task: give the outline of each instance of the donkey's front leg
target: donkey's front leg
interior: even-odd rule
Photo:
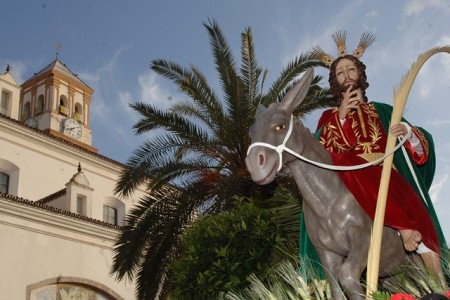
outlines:
[[[349,236],[350,244],[350,250],[348,255],[339,271],[338,277],[339,283],[350,300],[361,300],[365,299],[365,294],[360,281],[362,272],[367,267],[368,246],[370,243],[370,233],[362,234],[365,231],[359,227],[348,227],[347,232]]]
[[[343,264],[338,275],[339,282],[348,298],[348,299],[353,300],[361,300],[365,299],[365,294],[360,282],[360,279],[362,271],[365,267],[364,261],[361,261],[361,257],[357,257],[353,255],[348,257]]]
[[[346,298],[340,287],[338,280],[339,273],[344,260],[342,256],[333,252],[328,251],[324,250],[317,250],[319,256],[324,269],[327,275],[329,283],[331,287],[332,297],[333,300],[345,300]]]

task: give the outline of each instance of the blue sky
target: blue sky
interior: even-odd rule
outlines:
[[[340,1],[310,0],[230,0],[226,1],[210,0],[142,0],[128,1],[106,0],[49,0],[45,1],[3,0],[0,16],[0,69],[5,69],[7,64],[11,65],[14,77],[21,84],[56,58],[56,42],[61,42],[59,59],[95,91],[92,98],[91,119],[94,146],[104,155],[124,163],[131,154],[148,136],[134,136],[132,128],[138,116],[128,108],[128,104],[139,101],[148,102],[164,108],[184,98],[170,81],[152,72],[149,67],[152,60],[160,58],[173,61],[183,66],[196,65],[219,93],[220,89],[214,68],[207,33],[202,24],[213,18],[219,23],[237,59],[240,54],[240,34],[247,27],[252,27],[258,63],[269,70],[267,82],[272,82],[287,63],[313,46],[318,44],[329,53],[335,52],[330,33],[338,29],[346,29],[348,50],[357,45],[361,32],[368,31],[377,34],[377,41],[363,54],[370,86],[367,92],[369,100],[392,103],[393,89],[420,53],[439,45],[450,45],[450,0],[383,0],[379,1],[359,0]],[[450,54],[439,54],[430,59],[417,77],[405,110],[405,117],[412,123],[424,127],[433,134],[438,157],[436,174],[431,193],[448,241],[450,241],[450,162],[450,140],[448,132],[450,125]],[[320,112],[314,112],[305,119],[305,125],[314,130]],[[315,73],[326,74],[326,70],[317,69]]]

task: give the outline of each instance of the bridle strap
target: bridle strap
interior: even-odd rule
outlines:
[[[382,157],[373,161],[362,164],[351,166],[341,166],[331,165],[313,161],[290,149],[286,145],[287,141],[288,141],[293,130],[293,125],[294,119],[292,114],[291,117],[289,127],[285,137],[284,138],[282,144],[275,146],[267,143],[261,142],[256,142],[251,144],[248,149],[247,155],[250,153],[251,149],[257,146],[262,146],[274,150],[278,153],[279,157],[279,165],[276,172],[279,172],[283,166],[282,157],[282,152],[285,151],[298,158],[301,160],[322,168],[330,170],[338,170],[342,171],[355,170],[362,169],[374,165],[378,164],[384,160],[387,157],[391,155],[403,145],[411,136],[411,130],[408,124],[408,132],[403,138],[399,139],[400,141],[397,145],[391,152],[387,153]]]

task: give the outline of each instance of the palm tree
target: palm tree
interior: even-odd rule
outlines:
[[[118,280],[137,278],[137,299],[157,299],[167,290],[167,265],[177,254],[180,244],[180,237],[197,213],[213,214],[232,209],[234,195],[261,198],[270,197],[270,188],[262,188],[253,183],[249,176],[244,162],[250,141],[247,134],[258,104],[266,105],[281,99],[299,74],[320,63],[310,59],[308,54],[302,54],[287,66],[265,95],[262,90],[266,72],[257,65],[251,29],[247,28],[241,35],[241,64],[238,68],[220,28],[215,21],[209,20],[208,24],[204,23],[209,35],[215,65],[221,85],[223,97],[219,97],[209,85],[205,77],[196,67],[184,68],[176,63],[163,60],[152,60],[151,69],[173,81],[183,93],[191,98],[192,102],[179,102],[165,112],[145,103],[137,103],[129,105],[140,114],[140,119],[134,127],[135,133],[140,134],[163,128],[164,133],[146,142],[138,148],[127,162],[116,186],[116,192],[122,196],[128,196],[142,184],[146,184],[148,193],[127,215],[124,229],[116,243],[114,261],[111,273],[115,274]],[[317,108],[329,106],[329,99],[325,97],[325,101],[319,101],[325,93],[315,84],[298,113],[306,114]],[[320,81],[321,77],[315,77],[314,84]]]

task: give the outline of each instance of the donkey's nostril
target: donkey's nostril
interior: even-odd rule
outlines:
[[[260,154],[259,157],[259,164],[260,166],[264,164],[264,159],[265,161],[264,156],[265,155]]]

